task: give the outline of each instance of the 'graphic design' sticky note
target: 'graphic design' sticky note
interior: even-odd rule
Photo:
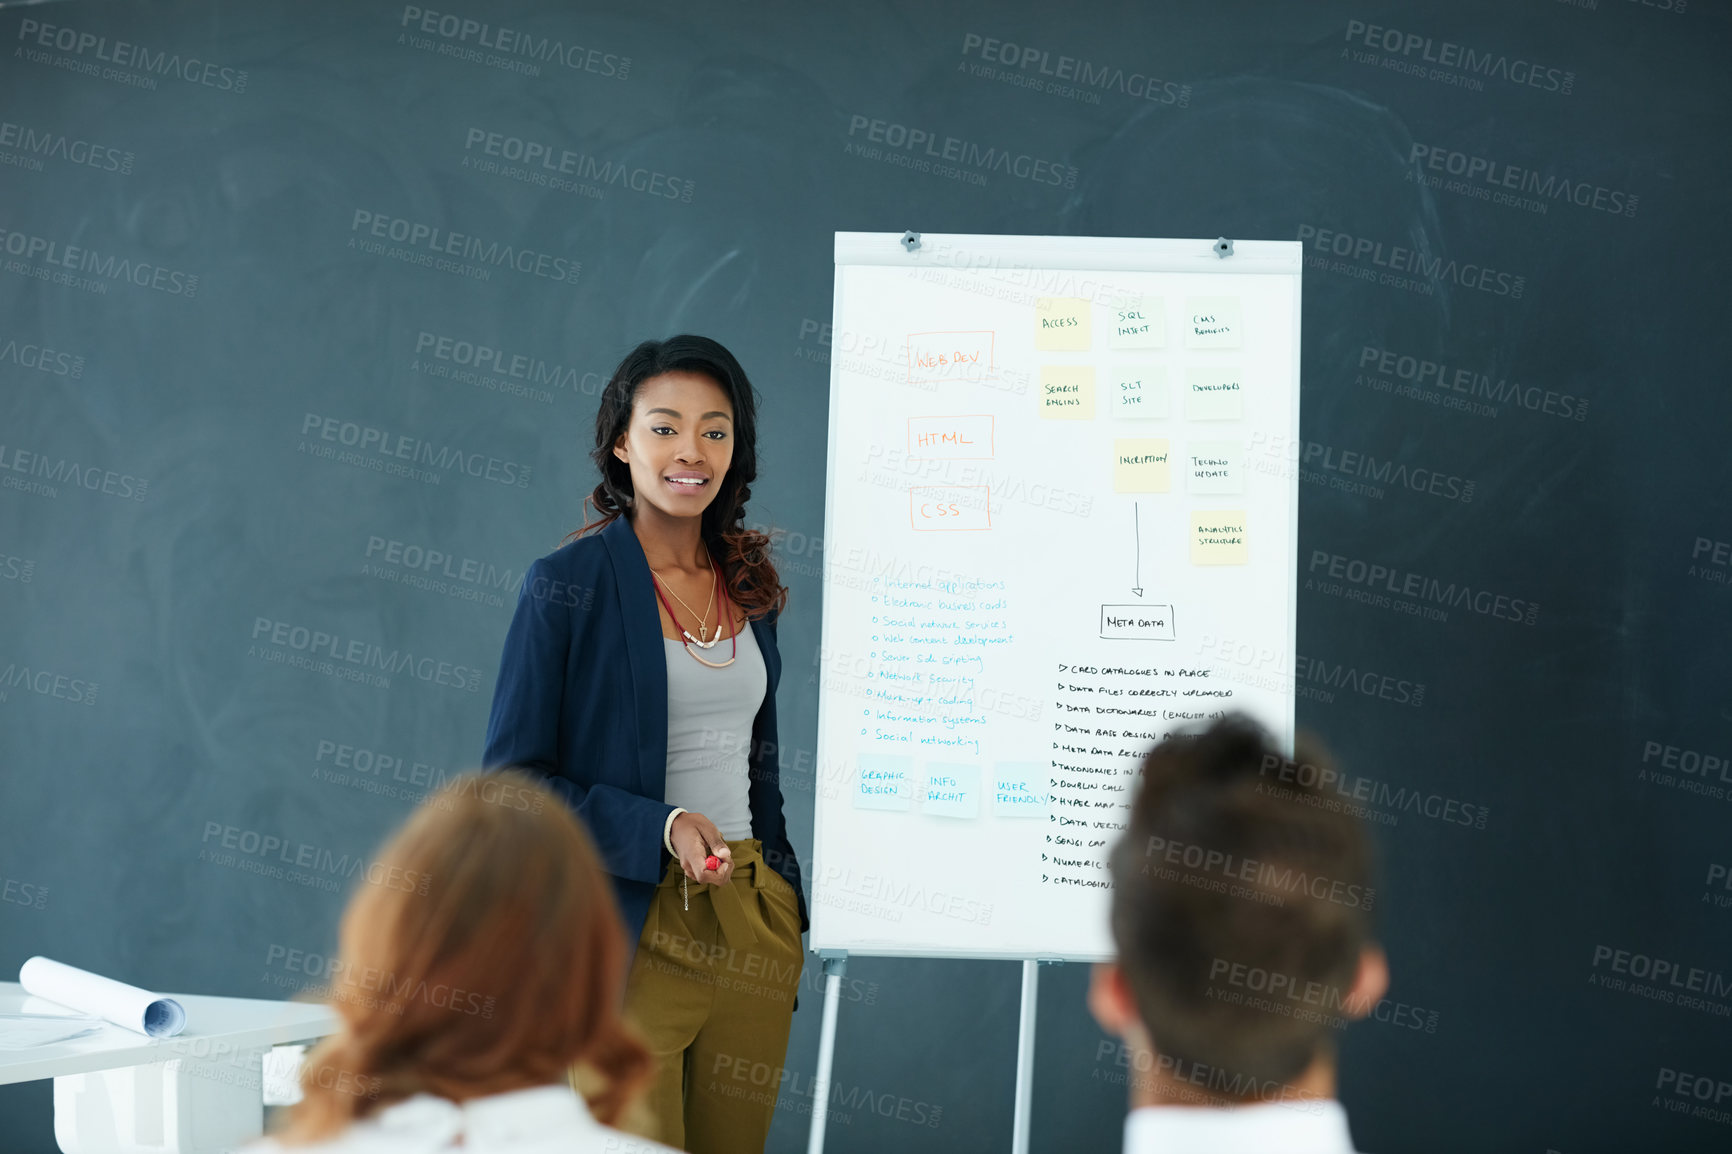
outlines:
[[[1195,421],[1222,420],[1238,420],[1242,414],[1243,383],[1238,368],[1189,368],[1186,373],[1186,383],[1184,393],[1184,419]]]
[[[1090,420],[1094,415],[1095,369],[1090,366],[1043,365],[1040,372],[1040,413],[1043,418]]]
[[[1170,490],[1169,443],[1166,439],[1142,438],[1114,439],[1113,446],[1113,471],[1114,491],[1132,493],[1162,493]]]
[[[1242,510],[1198,510],[1193,513],[1190,558],[1192,563],[1198,565],[1242,565],[1248,563],[1246,524],[1246,513]]]
[[[1111,389],[1111,416],[1116,420],[1163,419],[1168,416],[1168,397],[1165,366],[1157,365],[1121,366],[1113,369],[1113,383]]]
[[[1192,493],[1231,494],[1244,492],[1244,452],[1242,443],[1237,441],[1194,441],[1187,444],[1179,463],[1187,478],[1187,490]]]
[[[1164,301],[1158,297],[1144,297],[1137,301],[1130,302],[1111,311],[1113,321],[1109,344],[1113,348],[1164,348]]]
[[[1079,298],[1043,297],[1036,300],[1036,321],[1035,348],[1039,350],[1088,350],[1091,345],[1091,318],[1089,301]]]
[[[1186,300],[1187,311],[1185,335],[1186,347],[1194,349],[1234,349],[1240,347],[1242,326],[1239,298],[1227,297],[1193,297]]]
[[[996,817],[1005,818],[1022,817],[1037,818],[1045,814],[1048,774],[1048,768],[1044,763],[998,762],[994,767],[993,813]]]
[[[858,809],[905,811],[912,807],[912,760],[904,756],[863,754],[858,757],[858,765],[854,793],[854,807]]]
[[[923,812],[940,816],[963,818],[978,817],[981,771],[978,765],[943,763],[932,763],[927,766]]]

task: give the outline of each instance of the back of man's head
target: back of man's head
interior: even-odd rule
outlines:
[[[1112,925],[1122,973],[1145,1029],[1165,1068],[1205,1068],[1217,1075],[1200,1082],[1225,1098],[1267,1097],[1268,1087],[1293,1082],[1329,1047],[1332,1027],[1345,1017],[1362,1017],[1370,1008],[1351,1004],[1362,953],[1371,943],[1372,853],[1365,831],[1324,785],[1335,777],[1320,758],[1301,747],[1297,761],[1283,756],[1254,722],[1231,715],[1199,734],[1170,736],[1147,755],[1127,832],[1113,851]]]

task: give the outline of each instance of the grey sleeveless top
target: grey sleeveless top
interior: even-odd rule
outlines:
[[[709,668],[692,659],[680,641],[664,638],[668,687],[668,741],[664,801],[708,817],[729,842],[752,837],[748,795],[748,763],[753,725],[767,691],[767,671],[749,622],[738,634],[737,659],[725,668]],[[707,651],[692,647],[708,661],[725,661],[733,649],[726,638]]]

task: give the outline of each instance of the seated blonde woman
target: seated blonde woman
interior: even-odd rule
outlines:
[[[344,1025],[309,1053],[300,1076],[303,1096],[281,1132],[248,1148],[251,1154],[432,1154],[564,1154],[671,1150],[610,1128],[654,1074],[650,1056],[620,1019],[627,949],[611,890],[590,839],[566,805],[524,775],[507,772],[459,777],[428,798],[389,841],[342,916],[338,962],[327,995]],[[567,1081],[572,1067],[583,1069],[588,1102]]]

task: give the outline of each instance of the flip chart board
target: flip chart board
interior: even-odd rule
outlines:
[[[1259,447],[1297,444],[1301,255],[1297,242],[1238,242],[1233,257],[1216,258],[1211,241],[929,235],[910,253],[894,234],[837,233],[833,332],[811,944],[865,954],[1093,960],[1110,956],[1108,851],[1123,828],[1139,759],[1163,735],[1236,709],[1254,716],[1290,748],[1293,728],[1293,663],[1297,508],[1296,463]]]

